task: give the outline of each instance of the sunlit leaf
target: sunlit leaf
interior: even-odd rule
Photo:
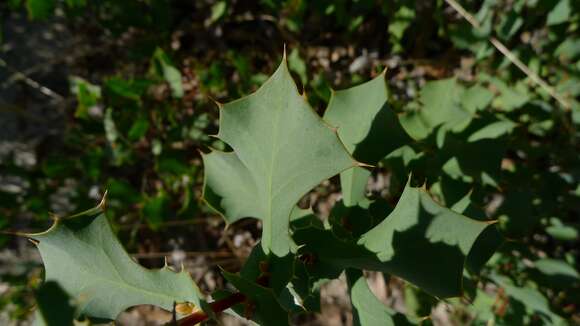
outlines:
[[[291,212],[300,197],[320,182],[357,164],[345,149],[335,132],[316,115],[304,98],[300,96],[290,75],[285,60],[272,76],[256,93],[224,105],[220,112],[220,129],[217,136],[235,150],[229,153],[216,151],[203,155],[205,170],[205,181],[204,198],[213,208],[223,214],[229,224],[243,217],[253,217],[261,219],[263,224],[262,245],[266,253],[272,252],[282,257],[295,248],[290,237],[288,224]]]
[[[57,219],[47,232],[27,235],[36,243],[42,257],[46,272],[46,281],[57,281],[68,294],[77,302],[79,309],[78,314],[96,318],[115,319],[117,315],[129,307],[148,304],[155,305],[167,310],[171,310],[175,302],[191,302],[200,307],[200,292],[186,271],[175,272],[166,267],[156,270],[145,269],[130,258],[114,235],[100,205],[94,208],[74,216]]]

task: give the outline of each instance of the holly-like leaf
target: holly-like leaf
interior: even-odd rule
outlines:
[[[324,119],[333,126],[338,128],[338,134],[349,152],[359,161],[367,164],[374,165],[392,151],[406,144],[411,140],[400,124],[398,118],[387,104],[388,95],[384,72],[373,79],[355,87],[333,92],[327,109],[324,115]],[[340,173],[344,204],[348,206],[353,206],[365,198],[365,189],[371,172],[361,167],[356,167]]]
[[[431,294],[441,297],[449,297],[459,295],[462,290],[462,276],[466,258],[480,234],[489,226],[490,222],[479,221],[468,218],[436,203],[428,193],[418,188],[412,188],[408,183],[394,211],[374,228],[362,236],[358,243],[376,253],[380,260],[388,263],[393,274],[398,275],[415,284]]]
[[[281,258],[295,249],[289,233],[290,213],[300,198],[320,182],[358,164],[348,153],[334,131],[322,121],[298,92],[295,84],[291,77],[285,59],[278,69],[258,91],[246,97],[223,105],[220,112],[220,129],[217,136],[233,148],[233,152],[214,151],[203,156],[205,171],[204,200],[230,223],[244,217],[254,217],[262,220],[262,244],[265,254],[272,252]]]
[[[394,210],[380,223],[362,236],[357,242],[340,239],[329,230],[318,227],[306,227],[295,231],[294,238],[298,244],[302,245],[301,254],[313,257],[314,264],[310,265],[310,273],[323,275],[333,267],[342,269],[349,268],[383,271],[398,276],[414,284],[434,296],[443,298],[462,295],[462,278],[466,258],[480,235],[493,223],[473,220],[439,205],[424,191],[408,184]]]
[[[79,214],[64,218],[57,218],[50,229],[42,233],[28,235],[38,247],[46,269],[46,281],[57,281],[78,305],[78,314],[94,318],[115,319],[119,313],[130,307],[144,304],[155,305],[167,310],[171,310],[175,302],[190,302],[200,307],[200,292],[187,272],[183,270],[177,273],[166,267],[156,270],[145,269],[131,259],[113,233],[101,205]]]

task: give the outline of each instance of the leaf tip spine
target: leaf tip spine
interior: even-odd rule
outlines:
[[[373,165],[357,161],[355,161],[355,166],[358,167],[364,168],[368,168],[372,169],[376,167],[377,166]]]
[[[97,208],[103,211],[105,210],[107,202],[108,189],[106,189],[99,204],[98,203]]]
[[[386,77],[387,71],[388,71],[388,67],[385,66],[385,67],[379,75],[385,77]]]
[[[220,102],[216,99],[213,97],[209,95],[206,95],[210,101],[211,101],[215,104],[218,109],[219,110],[220,110],[224,108],[224,104]]]

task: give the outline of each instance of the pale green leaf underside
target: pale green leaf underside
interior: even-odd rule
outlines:
[[[280,257],[295,249],[289,231],[289,220],[292,209],[302,196],[322,181],[356,165],[356,161],[348,153],[334,131],[322,121],[298,92],[284,60],[277,70],[259,90],[248,96],[224,105],[221,109],[219,138],[233,148],[233,152],[227,153],[215,151],[203,156],[205,171],[204,199],[230,223],[244,217],[252,217],[261,219],[263,223],[262,245],[266,252],[272,251]]]
[[[49,230],[43,233],[28,235],[32,239],[39,241],[37,245],[45,265],[47,281],[53,280],[58,282],[73,298],[78,303],[79,314],[95,318],[115,319],[117,315],[129,307],[146,304],[158,306],[171,311],[174,302],[191,302],[199,306],[200,302],[200,292],[186,271],[177,273],[167,268],[152,270],[144,268],[131,259],[113,233],[106,217],[101,209],[97,207],[81,214],[57,220]]]

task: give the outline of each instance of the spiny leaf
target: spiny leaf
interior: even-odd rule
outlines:
[[[322,121],[298,92],[289,72],[285,58],[281,65],[265,84],[256,92],[248,96],[224,105],[220,112],[220,129],[217,136],[235,150],[229,153],[216,151],[203,155],[205,170],[204,198],[208,204],[223,215],[229,224],[243,217],[253,217],[261,219],[263,223],[262,245],[266,255],[271,251],[281,258],[295,249],[289,234],[289,222],[290,214],[294,206],[303,195],[322,181],[358,164],[348,153],[334,131]]]
[[[52,227],[46,232],[28,235],[37,245],[45,265],[47,281],[57,281],[79,306],[79,314],[94,318],[115,319],[119,313],[132,306],[147,304],[155,305],[167,310],[171,310],[174,302],[191,302],[200,307],[200,292],[186,271],[174,272],[167,267],[157,270],[148,270],[139,265],[131,259],[113,233],[101,205],[74,216],[57,219]]]
[[[449,297],[462,295],[462,277],[466,258],[480,234],[490,226],[489,222],[475,221],[436,204],[427,193],[419,189],[407,185],[396,207],[382,222],[362,236],[358,242],[341,240],[334,235],[332,231],[314,227],[295,230],[294,238],[298,244],[302,244],[301,253],[314,255],[317,261],[311,268],[312,274],[321,269],[330,270],[332,266],[340,268],[353,268],[382,271],[398,276],[414,284],[436,297]]]
[[[424,191],[407,185],[397,205],[391,214],[376,227],[361,237],[359,243],[375,253],[381,261],[389,262],[394,274],[404,278],[436,296],[445,297],[460,295],[462,287],[462,277],[465,260],[477,238],[490,224],[486,222],[473,220],[450,210],[439,205]],[[440,264],[443,256],[446,263]]]
[[[327,109],[323,118],[338,129],[338,134],[349,152],[359,161],[367,164],[374,165],[392,151],[402,146],[411,140],[401,126],[397,117],[387,104],[388,95],[384,72],[372,80],[352,88],[333,92]],[[365,189],[370,172],[360,167],[355,167],[341,173],[341,180],[344,202],[346,206],[353,206],[365,198]]]

